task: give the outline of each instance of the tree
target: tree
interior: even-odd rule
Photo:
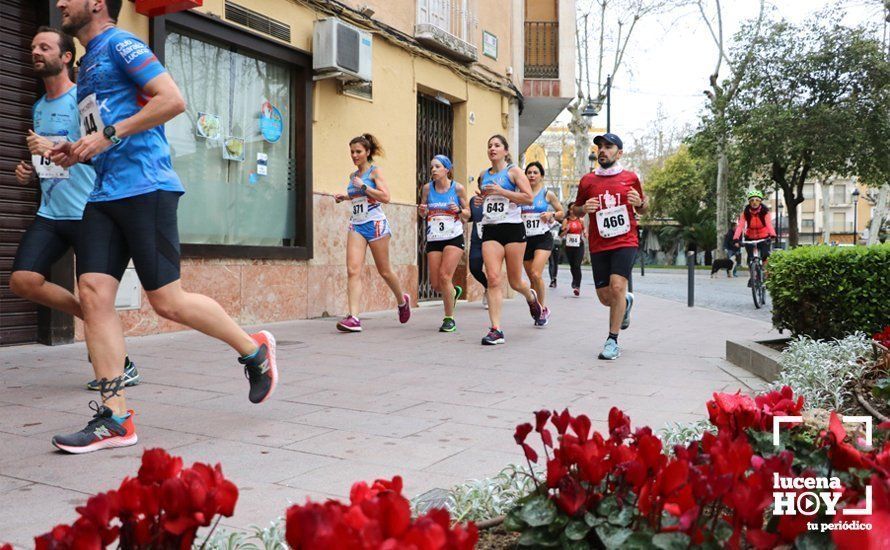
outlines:
[[[888,148],[890,141],[890,116],[886,116],[890,109],[890,89],[885,88],[878,100],[878,108],[863,105],[865,133],[866,137],[865,142],[858,145],[866,162],[871,159],[874,163],[861,165],[859,171],[860,178],[869,185],[877,188],[877,195],[874,200],[875,204],[873,219],[869,223],[868,246],[877,243],[885,220],[890,220],[890,159]],[[882,39],[885,61],[890,61],[890,0],[876,0],[875,3],[882,2]]]
[[[763,34],[749,26],[743,28],[736,43],[754,45],[747,51],[735,50],[734,57],[754,55],[758,61],[757,70],[748,72],[740,85],[737,99],[727,112],[727,119],[746,156],[748,172],[779,187],[783,193],[788,212],[790,246],[798,245],[797,208],[803,201],[803,188],[806,181],[815,174],[855,175],[875,164],[874,155],[886,158],[888,141],[877,141],[890,113],[886,108],[886,94],[890,76],[880,43],[872,37],[867,27],[852,28],[841,25],[842,15],[836,11],[823,11],[802,25],[793,25],[785,21],[768,21]],[[875,120],[874,124],[860,122],[863,117]]]
[[[646,190],[652,202],[649,215],[656,218],[674,218],[676,214],[690,204],[697,209],[702,205],[706,205],[709,198],[713,196],[711,192],[711,186],[705,178],[705,170],[702,161],[690,154],[689,147],[682,144],[677,151],[665,159],[662,167],[652,168],[646,181]]]
[[[748,27],[751,31],[741,51],[748,51],[734,60],[727,55],[728,48],[724,38],[724,33],[721,0],[714,0],[716,17],[713,23],[705,8],[706,0],[697,0],[696,4],[714,42],[717,47],[717,58],[715,70],[709,77],[710,88],[704,92],[708,99],[714,132],[717,158],[716,183],[716,231],[719,240],[727,230],[729,222],[728,177],[730,137],[726,117],[727,111],[749,69],[754,56],[753,48],[748,47],[759,38],[764,14],[765,0],[760,0],[758,18]],[[729,78],[720,82],[720,73],[724,60],[729,70]],[[723,248],[718,241],[716,245],[718,258],[726,258]]]

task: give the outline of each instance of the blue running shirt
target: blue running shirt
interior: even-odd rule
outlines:
[[[91,165],[77,164],[68,169],[69,178],[40,178],[41,192],[41,200],[38,216],[54,220],[80,220],[88,197],[93,188],[95,180],[95,173]],[[35,133],[51,139],[62,139],[75,143],[80,137],[80,129],[77,105],[77,91],[75,86],[55,99],[48,99],[45,95],[35,103],[33,110],[33,125]]]
[[[113,125],[137,113],[151,99],[142,89],[148,82],[166,71],[149,48],[133,34],[111,27],[91,40],[80,63],[77,98],[83,133],[102,132],[105,125]],[[111,146],[91,160],[97,175],[96,184],[89,198],[90,202],[110,201],[162,190],[183,193],[184,189],[172,166],[168,144],[163,125],[123,138],[121,143]]]

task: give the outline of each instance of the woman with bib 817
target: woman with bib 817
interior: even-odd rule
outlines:
[[[495,135],[489,139],[487,147],[491,167],[480,174],[479,189],[474,200],[483,204],[482,237],[483,259],[488,280],[488,301],[491,326],[489,332],[482,340],[483,345],[503,344],[505,340],[500,324],[503,296],[500,284],[501,265],[506,261],[507,276],[510,286],[525,297],[532,317],[536,323],[541,319],[542,309],[535,292],[522,278],[523,260],[526,244],[526,236],[519,204],[532,204],[533,198],[528,180],[522,170],[510,162],[508,142],[502,135]]]
[[[534,198],[532,205],[521,205],[521,214],[526,234],[526,249],[524,255],[524,266],[531,286],[535,291],[542,306],[542,313],[535,325],[543,327],[549,323],[550,312],[545,303],[545,287],[542,273],[553,250],[553,236],[550,230],[553,220],[561,221],[564,216],[564,210],[555,193],[546,189],[543,182],[544,169],[541,163],[535,161],[526,165],[525,174],[529,181]],[[554,212],[550,212],[547,208],[553,208]]]
[[[410,296],[402,291],[399,280],[392,269],[389,257],[389,244],[391,232],[387,219],[382,209],[382,204],[390,203],[390,194],[380,169],[372,164],[374,155],[382,155],[383,151],[375,137],[367,133],[352,139],[349,144],[352,161],[358,169],[351,174],[346,194],[335,194],[336,202],[350,201],[352,208],[347,242],[348,316],[336,324],[339,331],[347,332],[362,332],[359,314],[362,286],[361,275],[365,261],[366,249],[370,248],[379,273],[396,297],[399,321],[406,324],[410,317]]]
[[[432,180],[423,186],[418,211],[420,217],[426,219],[426,251],[429,276],[432,287],[443,296],[445,316],[439,332],[455,332],[454,312],[456,303],[464,290],[459,286],[453,285],[452,278],[464,251],[464,223],[470,216],[465,187],[451,179],[452,162],[446,155],[436,155],[431,162],[431,174]]]

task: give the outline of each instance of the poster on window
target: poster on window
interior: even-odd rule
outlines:
[[[196,125],[196,136],[215,141],[221,139],[221,121],[219,116],[213,114],[198,112],[198,117]]]
[[[283,129],[282,115],[276,106],[267,101],[262,104],[260,116],[260,131],[266,141],[270,143],[276,143],[281,138]]]
[[[245,161],[245,139],[230,136],[225,139],[223,150],[223,158],[226,160],[241,162]]]

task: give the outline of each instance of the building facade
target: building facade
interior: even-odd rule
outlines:
[[[180,203],[179,222],[182,245],[182,282],[186,289],[211,295],[242,325],[342,314],[346,311],[345,243],[349,211],[332,197],[344,191],[352,166],[348,140],[367,131],[377,136],[386,153],[374,162],[384,170],[393,201],[384,207],[393,230],[390,254],[394,270],[415,300],[435,298],[426,280],[422,248],[423,232],[415,213],[420,186],[427,181],[429,160],[435,153],[446,153],[454,160],[454,179],[473,188],[477,174],[487,166],[486,139],[500,133],[518,148],[520,129],[527,12],[555,14],[558,27],[574,31],[574,3],[557,0],[205,0],[200,8],[151,18],[138,14],[134,2],[125,2],[118,26],[146,40],[178,83],[188,104],[187,111],[165,125],[174,166],[187,190]],[[39,310],[8,292],[9,271],[17,242],[37,207],[36,189],[19,190],[12,173],[19,157],[25,158],[24,137],[30,124],[30,106],[41,94],[30,68],[29,42],[38,25],[57,23],[58,15],[51,0],[2,0],[3,12],[18,14],[13,35],[4,38],[4,53],[17,58],[15,82],[3,75],[4,92],[16,92],[16,111],[2,113],[4,134],[15,149],[0,156],[0,345],[40,341],[55,343],[82,336],[71,319]],[[128,336],[182,329],[154,314],[133,273],[126,273],[117,302]],[[362,310],[371,311],[394,307],[395,302],[368,258]],[[559,93],[573,94],[574,44],[541,63],[555,65],[547,79],[570,83]],[[74,286],[72,260],[59,264],[52,279],[70,288]],[[334,56],[337,71],[316,67],[332,44],[340,48]],[[315,29],[333,18],[336,32],[314,44]],[[360,58],[363,47],[370,51],[369,62]],[[357,37],[352,43],[340,36],[343,32]]]
[[[862,244],[865,239],[865,232],[873,215],[875,202],[868,188],[850,179],[831,179],[825,184],[821,181],[814,180],[803,185],[803,202],[798,207],[798,220],[799,244],[823,244],[826,228],[829,236],[828,242],[839,244]],[[783,195],[779,193],[779,208],[774,210],[777,228],[781,233],[783,239],[787,239],[788,231],[787,207]],[[775,204],[775,194],[769,194],[765,197],[771,206]],[[859,191],[858,197],[854,197],[854,189]]]

